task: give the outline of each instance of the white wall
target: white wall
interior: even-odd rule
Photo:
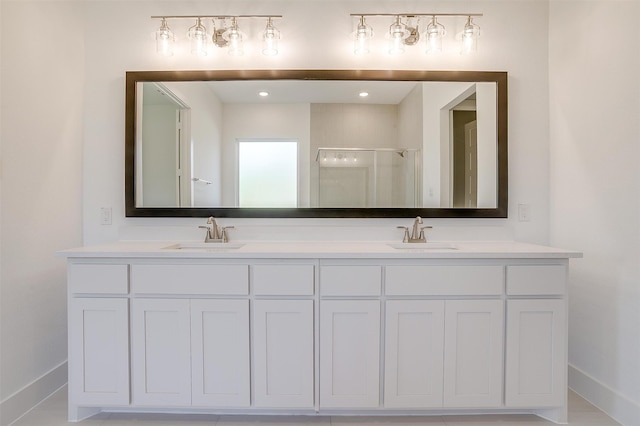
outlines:
[[[0,80],[2,113],[0,127],[2,144],[0,154],[2,165],[1,186],[0,252],[1,336],[0,395],[0,424],[4,425],[66,381],[66,284],[65,261],[54,256],[55,251],[81,244],[82,139],[84,62],[83,24],[83,4],[76,2],[22,2],[2,1],[0,5],[2,18],[0,26],[1,38],[2,75]],[[23,35],[24,26],[37,30],[29,35]]]
[[[160,219],[124,218],[123,178],[124,72],[130,70],[175,69],[256,69],[273,68],[364,69],[509,70],[510,168],[510,208],[512,213],[519,202],[531,203],[532,222],[518,222],[514,217],[504,220],[435,220],[430,223],[436,226],[433,235],[461,229],[470,237],[493,238],[514,237],[521,240],[544,243],[548,241],[548,173],[549,151],[546,142],[548,133],[547,50],[546,34],[548,5],[543,1],[473,1],[447,2],[447,11],[481,11],[486,15],[477,21],[484,28],[477,55],[463,56],[456,53],[446,53],[439,57],[428,57],[421,52],[409,52],[397,58],[378,53],[362,58],[352,54],[350,13],[359,11],[398,12],[397,2],[312,0],[298,1],[277,1],[240,0],[196,2],[166,1],[95,1],[87,2],[87,31],[85,41],[87,48],[86,75],[87,82],[84,142],[85,185],[83,198],[85,243],[93,244],[131,236],[142,226],[170,225],[194,227],[201,223],[200,219]],[[177,54],[168,59],[157,56],[152,35],[159,23],[149,16],[163,14],[217,13],[268,13],[285,15],[280,25],[283,34],[281,55],[270,57],[249,53],[242,57],[230,57],[222,50],[212,57],[200,58]],[[413,1],[402,2],[402,8],[409,10],[444,10],[442,1]],[[114,224],[109,227],[99,225],[99,213],[102,206],[113,206]],[[278,224],[282,221],[233,219],[233,224],[239,228],[246,224],[260,222],[261,226]],[[311,225],[345,223],[338,220],[302,220],[297,222]],[[393,234],[398,220],[376,221]],[[349,224],[369,224],[374,222],[349,220]],[[118,22],[118,32],[110,31],[114,22]],[[469,236],[470,226],[479,233]]]
[[[572,264],[570,287],[569,345],[570,386],[626,425],[640,425],[640,168],[638,164],[640,156],[640,35],[635,31],[640,14],[640,1],[598,1],[580,2],[559,0],[550,2],[550,97],[551,182],[551,242],[555,245],[575,248],[584,251],[584,259]]]

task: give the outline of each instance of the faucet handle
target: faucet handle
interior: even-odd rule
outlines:
[[[223,243],[225,243],[229,242],[228,234],[227,230],[230,229],[235,229],[235,227],[233,226],[225,226],[227,227],[222,227],[221,234],[221,238]]]
[[[211,242],[209,241],[213,240],[212,231],[212,226],[209,224],[205,225],[198,226],[198,228],[205,229],[206,229],[206,233],[204,242]]]
[[[403,243],[405,243],[409,242],[409,231],[407,226],[397,226],[397,229],[404,229]]]
[[[424,230],[427,229],[431,229],[434,227],[430,226],[422,226],[424,227],[420,227],[420,231],[419,238],[425,242],[426,242],[426,239]]]

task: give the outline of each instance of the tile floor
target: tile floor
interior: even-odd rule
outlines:
[[[311,425],[334,426],[418,426],[422,425],[435,426],[532,426],[554,425],[533,415],[446,416],[420,417],[315,417],[293,416],[289,417],[277,416],[226,416],[204,415],[175,415],[102,413],[76,424],[82,426],[244,426],[302,426]],[[55,393],[30,412],[12,424],[12,426],[53,426],[68,425],[67,418],[67,392],[66,387]],[[619,424],[577,395],[569,391],[569,425],[574,426],[611,426]]]

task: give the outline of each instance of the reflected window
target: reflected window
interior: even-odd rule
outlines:
[[[296,141],[285,141],[281,140],[273,141],[239,140],[238,145],[238,199],[239,207],[282,208],[297,208],[298,188],[298,145]]]

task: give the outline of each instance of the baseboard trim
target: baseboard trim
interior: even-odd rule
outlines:
[[[4,400],[0,404],[0,426],[8,426],[14,422],[32,409],[57,390],[66,384],[67,380],[67,362],[65,361]]]
[[[568,372],[569,384],[569,388],[587,400],[595,406],[623,425],[640,425],[640,404],[631,400],[573,365],[569,365]]]

